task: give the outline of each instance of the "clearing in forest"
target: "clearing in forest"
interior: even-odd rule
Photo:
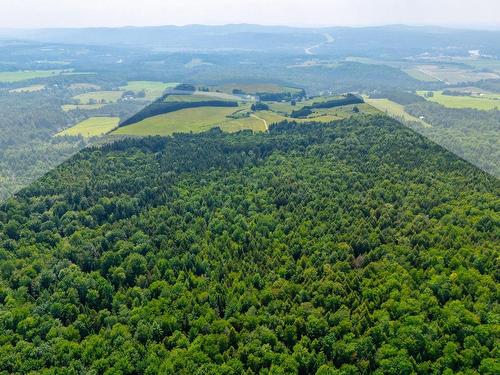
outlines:
[[[117,127],[119,123],[119,117],[91,117],[57,134],[57,136],[82,136],[87,138],[92,137],[103,135],[111,131]]]
[[[442,91],[433,91],[432,96],[428,96],[428,91],[418,91],[417,93],[421,96],[425,97],[427,100],[435,102],[449,108],[469,108],[481,110],[485,110],[500,109],[500,93],[495,93],[487,94],[487,93],[469,96],[467,95],[444,95]]]
[[[405,111],[404,106],[401,105],[388,99],[373,99],[365,98],[366,102],[379,110],[399,120],[406,121],[418,122],[425,127],[431,127],[431,125],[426,122],[422,119],[416,117],[409,114]]]
[[[199,107],[195,108],[189,108],[147,118],[134,124],[121,127],[113,132],[114,135],[134,135],[138,136],[157,135],[170,135],[174,133],[185,132],[202,132],[218,126],[224,131],[232,132],[244,129],[251,129],[257,131],[262,131],[266,130],[262,121],[251,117],[233,118],[227,117],[234,113],[241,111],[241,107]]]

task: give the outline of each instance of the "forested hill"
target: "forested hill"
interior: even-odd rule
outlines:
[[[498,373],[498,327],[499,181],[384,116],[344,120],[330,124],[280,124],[266,134],[209,132],[204,134],[122,141],[102,148],[84,150],[0,207],[0,372],[56,374],[255,374],[357,374]]]

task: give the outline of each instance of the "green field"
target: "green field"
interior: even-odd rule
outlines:
[[[363,103],[361,104],[349,105],[327,109],[315,109],[310,117],[318,116],[315,120],[322,122],[326,122],[336,120],[345,119],[351,117],[354,113],[353,111],[354,107],[358,108],[360,114],[375,114],[381,112],[369,104]]]
[[[229,133],[247,129],[250,129],[254,131],[263,131],[267,130],[266,122],[256,117],[250,116],[252,117],[247,117],[239,119],[231,119],[227,121],[222,123],[219,127],[224,131]]]
[[[162,95],[167,88],[171,88],[175,87],[178,83],[168,83],[153,81],[129,81],[126,86],[119,87],[121,90],[128,91],[132,91],[136,93],[143,91],[145,92],[147,100],[154,100]]]
[[[285,115],[289,115],[292,111],[297,110],[305,106],[310,106],[316,103],[326,102],[330,100],[339,99],[339,96],[321,96],[315,97],[310,99],[299,102],[297,102],[295,106],[291,105],[290,102],[272,102],[266,103],[272,110],[280,113]],[[341,108],[340,106],[336,108]]]
[[[231,95],[222,93],[200,93],[196,93],[192,95],[168,95],[165,100],[165,102],[193,102],[221,100],[234,101],[239,101],[239,97]]]
[[[285,115],[289,114],[294,110],[300,109],[301,107],[305,105],[304,102],[299,103],[295,106],[293,106],[288,102],[269,102],[271,103],[266,103],[272,110],[280,113]]]
[[[280,122],[286,120],[290,120],[290,119],[286,117],[271,111],[259,111],[256,115],[260,118],[264,119],[268,124],[269,125]]]
[[[305,106],[311,105],[315,103],[322,102],[336,98],[334,97],[317,97],[307,100],[299,102],[294,106],[289,102],[272,102],[266,103],[272,110],[286,115],[291,113],[292,111],[297,110]]]
[[[196,102],[205,101],[216,100],[217,98],[205,95],[170,95],[166,97],[165,102]]]
[[[377,109],[387,114],[392,117],[406,121],[410,121],[417,122],[421,124],[425,127],[431,127],[431,125],[427,123],[423,120],[419,118],[413,116],[404,111],[404,106],[403,106],[388,99],[374,99],[364,98],[367,103]]]
[[[150,117],[134,124],[122,127],[114,131],[112,134],[117,135],[135,135],[139,136],[154,135],[170,135],[177,132],[200,132],[208,130],[214,127],[219,126],[222,130],[230,132],[245,129],[250,129],[258,131],[266,130],[263,122],[255,118],[246,118],[234,119],[226,117],[237,111],[241,111],[241,107],[237,109],[233,107],[199,107],[195,108],[184,109],[161,115]]]
[[[91,92],[80,94],[73,97],[73,99],[78,100],[80,104],[87,104],[106,103],[110,103],[118,101],[121,97],[124,91],[94,91]],[[93,100],[96,103],[92,103]]]
[[[9,90],[10,93],[19,93],[34,92],[43,90],[45,87],[45,85],[41,84],[37,84],[33,85]]]
[[[292,93],[301,91],[300,89],[289,87],[281,86],[276,84],[268,83],[241,84],[234,83],[226,84],[215,87],[214,88],[224,92],[231,93],[235,89],[239,89],[243,91],[248,94],[264,93],[273,93],[290,92]]]
[[[496,108],[500,108],[500,94],[484,94],[476,96],[459,96],[443,95],[441,91],[434,91],[432,97],[425,97],[427,91],[418,91],[417,93],[421,96],[426,98],[427,100],[435,102],[449,108],[471,108],[481,110],[491,110]]]
[[[241,104],[237,107],[212,107],[208,106],[184,109],[164,114],[153,116],[133,124],[124,126],[113,131],[112,135],[129,135],[136,136],[159,135],[170,135],[174,133],[189,132],[200,132],[208,130],[214,127],[219,127],[224,131],[233,132],[245,129],[250,129],[256,131],[266,131],[271,124],[287,120],[301,123],[306,122],[329,122],[347,118],[354,115],[353,108],[358,107],[360,114],[379,112],[371,106],[366,104],[350,105],[328,109],[316,109],[309,117],[297,119],[289,117],[289,113],[304,106],[339,98],[338,96],[324,96],[312,98],[299,103],[295,106],[283,102],[270,103],[270,110],[250,112],[251,103]],[[169,95],[166,100],[172,102],[188,102],[220,99],[220,93],[210,92],[199,92],[194,95]]]
[[[72,104],[61,105],[61,109],[66,112],[73,110],[92,110],[99,109],[105,106],[105,104],[76,104],[78,105]]]
[[[57,134],[57,136],[77,136],[90,137],[99,136],[107,133],[111,131],[117,127],[119,123],[119,117],[91,117]]]
[[[30,71],[26,71],[4,72],[0,72],[0,83],[9,83],[16,82],[33,79],[38,78],[44,78],[60,74],[63,70],[34,70]]]
[[[221,100],[219,99],[227,100],[231,100],[235,101],[242,100],[239,96],[227,93],[221,92],[209,92],[197,91],[192,95],[201,95],[207,97],[208,97],[212,100]]]

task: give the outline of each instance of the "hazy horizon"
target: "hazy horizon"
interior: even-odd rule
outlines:
[[[128,3],[117,0],[99,0],[75,1],[47,0],[42,3],[36,0],[28,0],[21,2],[10,0],[0,0],[3,10],[0,16],[1,28],[6,29],[117,27],[170,26],[205,25],[251,24],[266,26],[325,27],[345,26],[358,27],[381,26],[398,24],[412,26],[436,26],[456,28],[495,30],[500,29],[500,2],[493,0],[482,0],[462,2],[458,7],[456,0],[423,0],[416,2],[412,0],[312,0],[307,2],[295,0],[276,0],[270,4],[263,0],[236,1],[214,0],[209,2],[193,0],[177,1],[145,0],[140,3]]]
[[[110,26],[105,25],[87,26],[54,26],[32,27],[0,27],[0,30],[33,30],[52,29],[56,30],[61,29],[103,29],[148,28],[175,27],[208,26],[213,27],[236,26],[243,26],[274,27],[284,27],[310,29],[333,28],[339,27],[346,28],[356,28],[397,27],[395,26],[422,28],[437,28],[463,30],[480,31],[500,31],[500,26],[481,26],[428,24],[388,23],[375,24],[357,25],[304,25],[282,24],[270,24],[248,23],[225,23],[219,24],[197,23],[191,23],[187,24],[163,24],[141,25],[131,25],[133,24]]]

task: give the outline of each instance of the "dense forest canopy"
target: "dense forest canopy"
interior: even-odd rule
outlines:
[[[0,373],[37,373],[48,374],[242,374],[353,374],[373,372],[380,374],[499,374],[498,329],[499,181],[385,116],[370,116],[324,124],[281,123],[265,134],[242,132],[231,135],[215,130],[203,134],[121,141],[103,147],[84,150],[0,206]]]
[[[459,156],[467,160],[496,177],[500,179],[500,110],[485,111],[466,108],[459,109],[455,108],[447,108],[436,103],[428,102],[417,102],[405,107],[407,112],[417,117],[421,116],[431,123],[432,127],[427,128],[413,124],[408,124],[414,129],[433,141],[438,143]]]

